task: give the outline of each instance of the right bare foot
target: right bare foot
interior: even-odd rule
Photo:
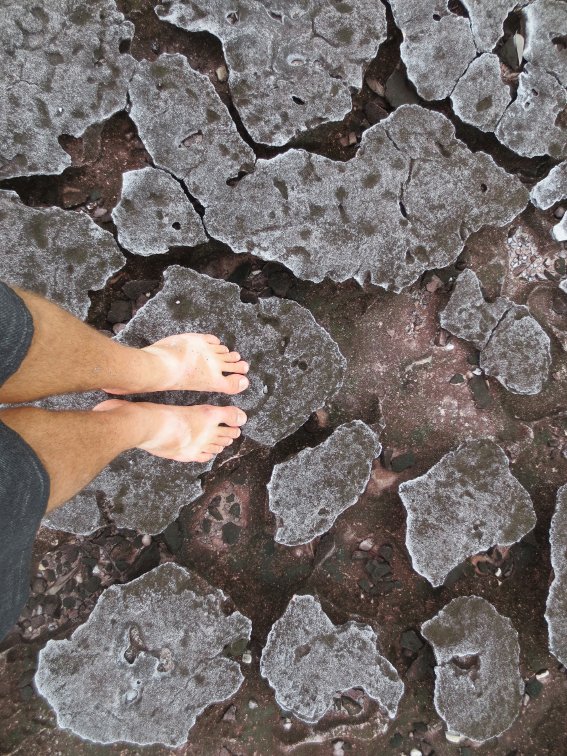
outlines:
[[[208,462],[241,435],[240,427],[248,420],[243,411],[233,406],[223,407],[207,405],[201,405],[185,407],[141,402],[136,403],[113,399],[101,402],[92,411],[117,411],[137,414],[141,432],[140,442],[135,446],[157,456],[183,462]]]

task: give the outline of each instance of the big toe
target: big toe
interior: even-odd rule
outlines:
[[[242,375],[236,374],[231,374],[231,375],[223,377],[221,390],[225,393],[230,394],[237,394],[247,389],[249,385],[249,380]]]

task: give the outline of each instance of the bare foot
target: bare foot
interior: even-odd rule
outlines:
[[[234,406],[222,407],[207,405],[184,407],[143,402],[135,403],[114,399],[104,401],[93,408],[93,411],[115,411],[137,413],[141,431],[141,442],[136,446],[156,456],[183,462],[208,462],[241,435],[240,427],[248,419],[243,411]]]
[[[249,369],[249,364],[242,360],[237,352],[230,352],[226,346],[222,345],[216,336],[203,334],[180,334],[165,338],[141,350],[157,359],[154,363],[154,377],[150,379],[149,386],[145,391],[185,390],[223,393],[232,395],[242,392],[250,385],[245,375]],[[130,392],[125,390],[108,388],[104,391],[113,394],[125,394]]]

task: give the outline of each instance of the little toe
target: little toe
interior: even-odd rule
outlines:
[[[249,364],[242,360],[241,361],[228,363],[223,366],[223,372],[232,373],[242,374],[246,374],[249,370]]]
[[[223,377],[220,390],[230,395],[239,393],[247,389],[249,385],[249,380],[243,376],[235,374]]]

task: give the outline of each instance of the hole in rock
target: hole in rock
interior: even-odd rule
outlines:
[[[399,208],[401,213],[404,218],[406,218],[408,217],[406,208],[403,202],[399,201]]]
[[[131,40],[129,39],[123,39],[119,44],[119,52],[122,54],[128,53],[130,51],[131,45]]]
[[[470,655],[456,656],[452,657],[451,662],[457,669],[464,674],[467,674],[473,682],[479,679],[481,662],[479,655],[475,654]]]
[[[567,34],[565,35],[557,36],[553,38],[552,39],[552,43],[557,46],[560,50],[564,51],[567,50]]]
[[[299,96],[292,95],[291,98],[293,101],[295,103],[299,105],[305,105],[305,101],[298,97]]]
[[[176,230],[180,230],[181,229],[181,225],[179,222],[176,222],[172,223],[172,228]]]
[[[487,191],[487,185],[483,183],[481,183],[480,188],[483,193]]]
[[[226,15],[226,19],[229,24],[234,25],[238,23],[239,19],[238,14],[235,12],[231,12]]]
[[[434,20],[438,22],[439,21],[441,20],[441,15],[434,13],[432,17],[433,17]]]
[[[183,139],[180,146],[190,147],[195,144],[200,144],[203,140],[203,135],[201,129],[189,135]]]
[[[449,11],[455,15],[467,18],[469,18],[469,14],[467,10],[463,4],[460,0],[448,0],[447,7]]]
[[[283,23],[283,15],[280,13],[275,11],[269,10],[268,11],[269,16],[278,22]]]

